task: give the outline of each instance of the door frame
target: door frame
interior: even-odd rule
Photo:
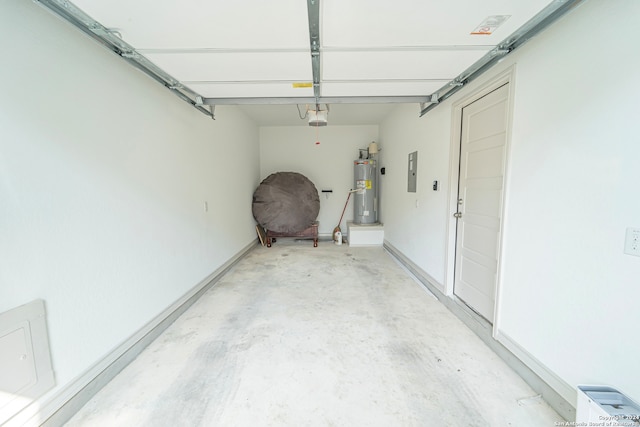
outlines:
[[[458,209],[457,201],[458,197],[460,148],[462,113],[462,109],[505,84],[509,84],[507,103],[508,110],[507,117],[507,129],[505,147],[505,167],[500,227],[500,236],[498,242],[498,260],[495,295],[495,305],[492,323],[492,336],[495,338],[499,322],[502,267],[502,259],[504,251],[504,227],[507,210],[508,180],[510,173],[510,151],[513,116],[515,73],[515,64],[491,79],[483,83],[475,90],[453,104],[452,109],[450,150],[449,181],[449,186],[448,190],[449,202],[447,206],[447,231],[445,263],[445,273],[444,294],[460,303],[469,314],[481,321],[488,323],[454,295],[455,266],[456,250],[456,230],[457,222],[453,215]]]

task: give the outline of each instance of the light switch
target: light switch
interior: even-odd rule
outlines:
[[[625,246],[624,252],[629,255],[640,256],[640,228],[630,228],[632,227],[626,229]]]

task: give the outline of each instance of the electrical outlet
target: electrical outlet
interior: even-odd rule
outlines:
[[[632,228],[630,227],[626,229],[625,246],[624,252],[629,255],[640,256],[640,228]]]

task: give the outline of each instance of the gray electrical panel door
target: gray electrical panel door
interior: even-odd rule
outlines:
[[[418,152],[416,151],[408,154],[408,187],[407,191],[416,193],[417,183],[417,166]]]

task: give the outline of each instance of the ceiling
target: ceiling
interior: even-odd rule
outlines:
[[[509,53],[514,35],[533,22],[548,15],[570,0],[447,0],[348,0],[245,0],[236,2],[217,0],[72,0],[36,0],[66,18],[137,66],[152,70],[155,78],[204,111],[219,104],[239,104],[261,124],[305,124],[298,116],[296,105],[302,110],[329,107],[329,123],[344,121],[354,124],[375,120],[389,111],[391,102],[414,102],[423,106],[437,102],[450,86],[466,83],[466,73],[494,56]]]

